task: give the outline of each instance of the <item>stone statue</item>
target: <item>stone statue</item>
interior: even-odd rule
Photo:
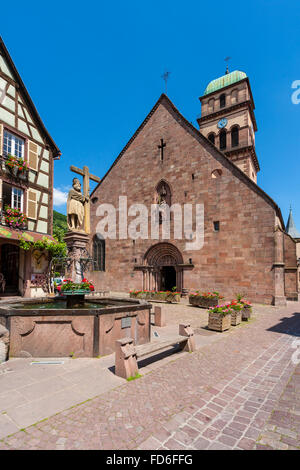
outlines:
[[[67,202],[67,221],[68,227],[70,231],[77,231],[81,228],[84,218],[84,205],[89,202],[89,196],[84,196],[81,191],[81,184],[78,178],[74,178],[72,183],[73,188],[69,192]]]

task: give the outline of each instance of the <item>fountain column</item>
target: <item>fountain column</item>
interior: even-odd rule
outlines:
[[[81,261],[79,260],[82,258],[87,258],[87,248],[89,241],[89,237],[86,233],[79,231],[68,231],[65,236],[64,239],[67,245],[68,252],[68,256],[71,260],[71,262],[67,269],[67,277],[71,278],[75,283],[80,283],[84,277],[84,275]]]

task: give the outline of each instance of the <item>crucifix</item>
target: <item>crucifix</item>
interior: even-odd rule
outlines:
[[[166,143],[163,142],[163,139],[160,139],[161,143],[161,145],[158,145],[158,147],[161,151],[161,155],[160,157],[161,161],[163,161],[164,153],[164,147],[166,147]]]
[[[162,77],[165,83],[165,94],[167,94],[167,82],[169,78],[171,72],[165,71],[163,75],[162,74],[161,79]]]
[[[70,170],[82,176],[83,176],[83,195],[86,199],[86,201],[84,205],[84,229],[85,233],[89,234],[90,232],[90,210],[89,189],[90,189],[89,184],[89,179],[98,183],[102,180],[98,177],[90,174],[89,171],[89,167],[85,166],[81,169],[72,165],[71,167],[70,165]]]

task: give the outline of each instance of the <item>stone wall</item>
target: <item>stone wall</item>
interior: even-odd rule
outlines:
[[[297,264],[296,241],[292,237],[285,233],[284,236],[284,242],[285,264],[285,293],[288,300],[298,300],[298,284],[297,275],[298,271]]]

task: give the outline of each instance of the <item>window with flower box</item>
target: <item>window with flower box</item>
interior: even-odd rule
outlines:
[[[9,206],[14,209],[18,209],[23,212],[23,207],[24,191],[21,189],[13,186],[7,183],[3,182],[2,191],[2,207],[4,210],[5,206]]]
[[[24,153],[25,143],[24,139],[20,138],[6,130],[4,131],[3,142],[3,155],[5,156],[10,155],[15,156],[15,157],[24,159]]]

